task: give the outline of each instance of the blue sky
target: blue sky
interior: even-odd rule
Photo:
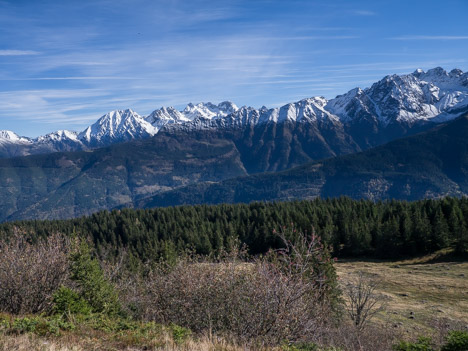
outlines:
[[[448,70],[456,68],[468,71],[468,27],[466,20],[468,0],[431,1],[405,0],[304,1],[242,0],[237,1],[167,0],[0,0],[0,129],[12,130],[21,135],[36,136],[60,129],[82,130],[110,110],[131,108],[143,116],[162,106],[174,106],[181,109],[189,102],[220,102],[228,99],[239,105],[275,107],[290,102],[317,95],[331,98],[357,86],[364,88],[387,74],[412,72],[417,68],[427,69],[440,66]]]

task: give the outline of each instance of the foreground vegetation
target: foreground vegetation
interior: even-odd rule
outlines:
[[[192,334],[212,338],[218,336],[243,344],[257,347],[278,346],[285,342],[294,343],[310,342],[318,337],[330,320],[325,316],[332,314],[338,303],[338,292],[335,273],[330,257],[317,236],[305,237],[294,243],[285,239],[285,248],[259,258],[250,258],[235,245],[220,256],[208,258],[188,253],[174,262],[167,261],[128,268],[124,255],[114,262],[98,262],[86,241],[77,237],[71,238],[58,234],[31,243],[23,233],[17,233],[0,243],[0,309],[5,314],[1,320],[2,329],[8,334],[31,332],[41,336],[58,335],[78,330],[99,330],[116,333],[114,341],[125,342],[136,347],[157,347],[158,341],[169,330],[176,341],[182,341]]]
[[[283,248],[254,258],[237,240],[217,255],[202,256],[189,252],[179,255],[177,259],[143,263],[134,261],[128,254],[108,255],[106,260],[100,258],[84,237],[56,234],[34,241],[19,231],[0,242],[0,350],[247,350],[394,350],[399,351],[423,350],[462,351],[468,347],[468,333],[463,330],[466,314],[462,295],[466,293],[466,282],[460,272],[466,268],[466,263],[453,264],[449,274],[444,266],[411,261],[395,263],[349,262],[338,264],[338,280],[330,254],[317,235],[302,235],[292,226],[274,234],[283,242]],[[408,304],[412,311],[405,311],[398,298],[410,297],[411,301],[427,298],[430,306],[433,298],[423,287],[429,280],[429,271],[433,271],[433,280],[444,279],[447,288],[437,307],[446,311],[445,318],[430,319],[431,313]],[[423,269],[413,281],[409,272],[417,271],[417,263]],[[379,273],[389,278],[379,285]],[[415,326],[400,322],[405,319],[415,322]],[[440,325],[429,325],[430,321],[438,321]],[[356,268],[364,272],[355,276]],[[393,306],[383,308],[386,302]]]

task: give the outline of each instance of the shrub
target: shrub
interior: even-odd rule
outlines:
[[[39,323],[40,322],[39,318],[35,317],[26,317],[22,318],[16,318],[13,322],[11,326],[12,330],[19,333],[34,332],[36,327]]]
[[[0,315],[0,332],[9,328],[10,326],[10,322],[9,317],[4,316]]]
[[[315,298],[326,299],[333,307],[337,307],[341,304],[340,295],[341,293],[337,284],[337,277],[334,265],[328,249],[323,244],[319,236],[316,235],[313,227],[310,234],[299,232],[292,224],[290,228],[284,227],[279,232],[273,231],[283,242],[283,248],[275,251],[270,251],[267,257],[282,273],[308,283],[310,290],[315,296]]]
[[[54,305],[52,311],[55,314],[61,315],[74,314],[89,315],[92,309],[87,302],[74,291],[66,287],[62,286],[54,293],[53,298]]]
[[[52,235],[45,239],[40,239],[35,244],[30,243],[22,233],[16,232],[13,236],[0,242],[0,311],[15,314],[40,313],[50,309],[52,302],[52,294],[67,280],[67,254],[69,247],[69,241],[63,235],[57,234]]]
[[[464,351],[468,350],[468,332],[460,331],[450,331],[447,337],[446,343],[442,346],[441,351]]]
[[[320,350],[317,344],[313,343],[302,343],[298,344],[284,345],[282,348],[282,350],[287,351],[320,351]]]
[[[178,344],[185,342],[191,335],[191,330],[188,329],[174,324],[172,324],[169,326],[172,333],[173,340]]]
[[[433,349],[431,345],[432,344],[432,340],[430,338],[426,337],[419,337],[417,342],[411,342],[401,341],[398,345],[394,345],[393,348],[394,351],[433,351]]]
[[[302,343],[298,344],[288,345],[282,347],[282,350],[287,351],[342,351],[342,349],[334,347],[321,347],[314,343]]]
[[[41,336],[52,335],[59,335],[61,330],[70,330],[74,329],[74,325],[59,318],[45,318],[38,316],[29,317],[15,318],[11,324],[5,328],[11,332],[20,334],[27,333],[33,333]]]

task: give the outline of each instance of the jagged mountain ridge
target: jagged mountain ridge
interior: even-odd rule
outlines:
[[[439,67],[427,71],[419,70],[407,75],[393,75],[387,76],[365,89],[356,88],[331,100],[320,97],[309,98],[277,108],[269,109],[265,107],[258,109],[244,106],[240,108],[228,100],[217,105],[210,103],[188,104],[184,110],[179,111],[172,107],[163,107],[144,117],[129,109],[109,112],[82,132],[60,131],[33,139],[21,137],[10,131],[0,131],[0,157],[8,157],[59,151],[83,150],[100,147],[136,139],[145,139],[153,136],[161,131],[174,132],[178,130],[229,129],[251,129],[253,125],[263,127],[270,124],[295,123],[312,125],[320,131],[320,125],[335,126],[349,136],[352,142],[348,147],[355,151],[363,150],[424,129],[424,125],[443,122],[458,117],[468,109],[468,72],[464,73],[458,69],[454,69],[448,73]]]

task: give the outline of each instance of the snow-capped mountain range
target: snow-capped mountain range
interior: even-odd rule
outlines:
[[[144,117],[129,109],[109,112],[83,131],[77,132],[62,130],[35,138],[22,137],[11,131],[0,131],[0,158],[58,151],[68,151],[94,148],[131,140],[148,138],[155,135],[162,129],[173,131],[174,129],[239,128],[271,123],[283,123],[287,121],[295,123],[329,122],[348,129],[363,123],[381,129],[386,129],[393,125],[403,125],[407,128],[417,124],[430,122],[439,123],[453,119],[468,111],[468,74],[456,68],[449,72],[437,67],[426,72],[420,69],[408,75],[389,75],[365,89],[356,88],[331,100],[320,97],[312,97],[276,108],[269,109],[265,107],[258,109],[244,106],[239,108],[233,102],[225,101],[217,105],[209,103],[188,104],[184,110],[179,111],[172,107],[163,107]]]

